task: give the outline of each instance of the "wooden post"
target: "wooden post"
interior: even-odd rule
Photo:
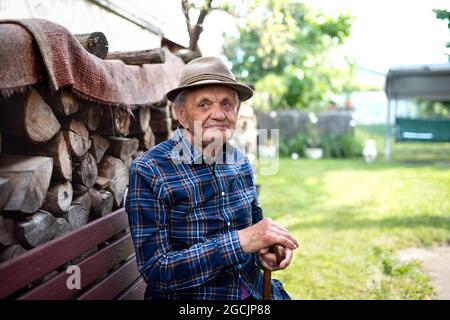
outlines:
[[[91,196],[92,200],[92,204],[91,215],[94,218],[98,218],[103,216],[112,212],[114,202],[114,198],[111,192],[104,190],[98,190],[94,188],[90,188],[89,192]]]
[[[133,111],[133,116],[130,121],[130,133],[137,134],[143,133],[147,130],[150,125],[151,114],[150,107],[139,107],[139,108]]]
[[[0,247],[3,246],[8,246],[18,242],[17,241],[17,240],[14,233],[14,221],[11,219],[4,217],[1,213],[0,215]]]
[[[65,124],[64,136],[69,147],[69,149],[72,155],[77,158],[81,158],[86,154],[90,147],[89,132],[83,123],[79,121],[73,119]]]
[[[49,189],[44,203],[43,209],[55,215],[59,215],[62,214],[68,210],[71,204],[73,195],[73,189],[71,183],[68,181],[64,182],[57,182],[52,184]]]
[[[83,185],[88,188],[92,187],[95,183],[98,175],[98,171],[96,162],[93,156],[88,152],[84,157],[79,160],[74,161],[74,166],[73,179],[74,183]]]
[[[13,245],[3,248],[5,249],[0,249],[0,262],[3,262],[13,258],[22,254],[27,251],[27,250],[23,248],[20,244],[13,244]]]
[[[108,137],[110,145],[107,151],[107,153],[111,155],[124,161],[129,158],[137,151],[139,146],[139,142],[136,138],[112,137]]]
[[[105,138],[99,135],[93,135],[91,138],[91,147],[89,151],[93,156],[97,163],[99,163],[103,157],[110,144],[108,140]]]
[[[91,210],[92,202],[89,192],[87,192],[82,195],[74,199],[68,211],[61,216],[66,219],[72,227],[73,231],[74,230],[88,223],[90,211]]]
[[[122,60],[125,64],[134,65],[152,64],[161,63],[165,63],[165,52],[160,47],[155,49],[143,50],[139,51],[119,52],[110,52],[105,59],[110,60]]]
[[[115,201],[115,206],[120,207],[122,203],[125,191],[128,185],[128,169],[123,162],[119,159],[115,158],[111,156],[105,156],[100,163],[98,167],[99,172],[99,176],[101,176],[111,180],[111,184],[108,190],[113,194]]]
[[[9,99],[2,107],[2,111],[5,116],[2,117],[3,133],[19,138],[32,143],[43,143],[48,141],[59,131],[61,127],[51,108],[47,105],[39,94],[35,89],[31,89],[29,93],[24,95],[16,95]]]
[[[68,116],[75,113],[79,110],[80,102],[72,94],[69,89],[62,89],[55,93],[51,93],[46,90],[43,94],[43,98],[47,104],[51,107],[54,112],[61,116]]]
[[[31,216],[24,218],[15,222],[15,228],[16,234],[21,244],[26,248],[32,248],[44,243],[50,240],[55,236],[57,229],[55,218],[54,216],[47,212],[42,210],[40,210]]]
[[[92,33],[82,34],[74,34],[75,37],[86,50],[90,53],[102,59],[103,59],[107,56],[109,47],[107,39],[103,32],[93,32]]]
[[[35,156],[52,157],[54,166],[52,176],[55,180],[72,180],[72,163],[70,154],[62,132],[60,131],[48,142],[40,144],[32,144],[10,136],[5,139],[4,144],[5,153],[9,154],[26,155]]]
[[[102,118],[98,132],[99,134],[116,136],[121,135],[126,136],[129,134],[130,120],[130,115],[127,110],[121,108],[105,107],[101,109]]]
[[[46,157],[12,156],[14,155],[0,155],[0,178],[11,180],[9,187],[12,189],[8,191],[10,196],[3,209],[6,211],[19,211],[27,213],[32,213],[38,210],[42,205],[46,196],[50,183],[53,165],[53,159]]]
[[[96,131],[99,127],[101,120],[101,108],[98,104],[91,102],[84,101],[80,103],[80,108],[77,114],[75,115],[76,119],[82,121],[88,130],[92,131]]]

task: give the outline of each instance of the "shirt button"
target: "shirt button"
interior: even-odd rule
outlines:
[[[230,227],[231,224],[229,220],[227,223],[228,228],[229,227]]]
[[[222,196],[225,196],[225,192],[223,190],[221,193]]]

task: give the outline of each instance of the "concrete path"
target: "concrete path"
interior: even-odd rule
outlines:
[[[418,260],[422,262],[424,269],[430,277],[431,284],[435,290],[437,299],[442,300],[450,300],[450,246],[440,246],[442,247],[422,248],[410,248],[399,252],[398,257],[401,261],[405,262],[413,260]]]

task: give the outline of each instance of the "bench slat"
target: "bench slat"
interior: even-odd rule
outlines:
[[[83,260],[77,264],[80,269],[81,275],[81,282],[80,289],[69,289],[67,286],[67,279],[71,274],[62,272],[48,281],[19,297],[19,300],[28,300],[43,299],[58,300],[69,299],[92,283],[100,276],[107,272],[116,265],[125,260],[134,253],[134,249],[131,234],[127,235]]]
[[[139,278],[135,283],[128,288],[127,287],[126,291],[119,295],[120,296],[116,299],[119,300],[143,300],[145,295],[146,286],[147,286],[145,282],[142,278]]]
[[[128,261],[97,284],[92,287],[78,298],[80,300],[110,300],[114,299],[124,290],[140,276],[137,267],[136,262],[134,254]]]
[[[0,299],[7,297],[35,280],[39,279],[98,244],[103,242],[120,232],[128,228],[128,218],[123,207],[110,214],[96,220],[80,228],[61,237],[44,244],[25,253],[0,265]]]

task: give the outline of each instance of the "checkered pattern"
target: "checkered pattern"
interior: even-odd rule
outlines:
[[[173,138],[154,147],[134,161],[130,169],[130,184],[125,206],[129,217],[130,229],[134,242],[138,267],[148,286],[146,292],[146,299],[240,299],[240,286],[244,285],[252,296],[258,299],[262,299],[263,279],[257,255],[245,253],[241,250],[237,230],[248,227],[262,219],[262,212],[259,206],[251,168],[247,158],[236,149],[229,146],[222,155],[225,162],[209,164],[202,162],[202,156],[190,143],[178,128]],[[272,291],[273,299],[290,299],[278,280],[273,280]]]

